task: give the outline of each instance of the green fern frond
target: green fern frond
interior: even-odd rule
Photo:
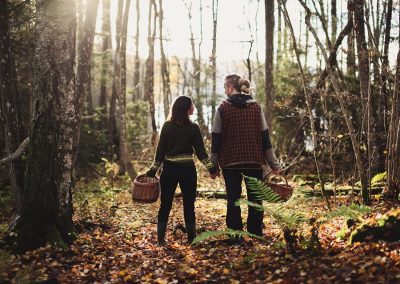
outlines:
[[[353,203],[349,206],[342,205],[335,210],[331,212],[327,215],[328,218],[341,217],[343,217],[347,219],[357,219],[361,217],[365,214],[371,212],[371,207],[363,205],[358,205]]]
[[[257,201],[258,200],[262,200],[271,203],[275,203],[284,202],[278,194],[277,194],[269,187],[260,180],[256,178],[243,175],[243,176],[246,180],[249,189],[254,195]]]
[[[281,204],[275,204],[261,205],[244,199],[240,199],[241,203],[244,203],[250,206],[254,207],[258,210],[262,210],[266,212],[266,214],[274,218],[278,225],[284,228],[288,228],[293,229],[297,227],[301,222],[306,222],[307,220],[305,216],[293,210],[288,209],[284,208]]]
[[[262,240],[266,240],[262,237],[245,231],[238,230],[226,229],[227,230],[212,231],[208,231],[204,232],[199,235],[193,240],[192,245],[193,245],[213,237],[221,236],[225,235],[225,236],[237,238],[237,237],[248,236],[254,238],[256,238]]]
[[[384,173],[379,173],[374,176],[371,180],[371,185],[374,185],[380,182],[384,182],[386,178],[386,172],[382,172]]]

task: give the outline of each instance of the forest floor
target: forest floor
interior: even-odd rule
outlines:
[[[327,208],[320,197],[307,198],[297,193],[288,203],[308,216],[319,220],[318,235],[321,247],[311,251],[300,247],[294,255],[287,252],[284,241],[282,231],[269,215],[265,215],[264,241],[247,237],[239,244],[231,245],[224,241],[226,237],[222,236],[203,241],[193,246],[187,245],[186,234],[180,229],[183,222],[183,206],[181,197],[176,196],[170,218],[165,247],[157,245],[156,230],[158,202],[151,204],[132,203],[128,184],[114,184],[114,188],[104,189],[104,181],[80,182],[74,193],[75,220],[80,233],[76,241],[70,247],[62,249],[50,245],[21,255],[13,255],[8,251],[0,250],[0,283],[33,283],[29,281],[48,281],[46,283],[257,283],[400,283],[400,242],[387,242],[381,241],[349,244],[345,219],[340,217],[326,218]],[[226,200],[212,197],[201,197],[196,200],[196,214],[198,231],[225,230]],[[398,203],[389,203],[381,201],[378,197],[374,199],[368,216],[379,216],[398,206]],[[222,179],[211,182],[205,178],[199,181],[199,189],[223,190]],[[358,200],[347,197],[338,197],[331,207],[336,208],[341,205],[348,205]],[[307,224],[299,228],[298,233],[306,236],[310,229]],[[244,221],[247,214],[246,206],[242,205],[242,215]],[[8,220],[3,215],[0,221],[4,227]],[[337,237],[341,231],[344,238]]]

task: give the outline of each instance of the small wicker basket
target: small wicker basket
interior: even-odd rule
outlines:
[[[282,200],[286,202],[286,201],[290,199],[293,193],[293,187],[289,185],[287,179],[284,175],[276,173],[269,173],[264,177],[263,182],[268,186],[278,195],[279,195]],[[286,184],[278,183],[276,181],[272,182],[272,175],[275,175],[276,177],[283,178]]]
[[[149,177],[146,175],[140,175],[135,178],[135,179],[133,183],[132,192],[132,199],[134,202],[143,203],[152,203],[157,201],[160,192],[159,179],[155,177]]]

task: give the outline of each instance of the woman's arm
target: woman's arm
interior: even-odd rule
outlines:
[[[206,151],[204,144],[203,137],[200,130],[199,126],[195,124],[195,129],[193,145],[196,155],[203,165],[208,169],[211,174],[217,173],[218,169],[218,167],[212,163]]]

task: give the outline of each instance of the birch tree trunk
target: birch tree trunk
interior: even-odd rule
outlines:
[[[274,47],[273,43],[274,39],[274,0],[265,0],[265,21],[266,27],[265,31],[266,39],[266,47],[265,70],[265,92],[266,96],[265,107],[265,113],[267,124],[269,128],[269,133],[273,133],[273,119],[272,114],[274,103],[274,95],[273,72],[273,63]]]
[[[216,110],[217,95],[216,92],[216,46],[217,37],[216,39],[217,34],[218,12],[218,4],[219,0],[213,0],[212,3],[213,25],[213,38],[212,51],[210,59],[211,63],[212,79],[212,84],[211,105],[211,121],[214,121],[214,118]]]
[[[34,80],[33,84],[34,104],[34,112],[30,135],[30,144],[27,158],[26,181],[21,200],[21,211],[12,228],[16,233],[16,250],[23,251],[54,243],[62,246],[70,242],[75,238],[76,234],[72,219],[73,210],[72,205],[72,196],[73,150],[74,136],[79,124],[80,110],[75,108],[74,92],[75,88],[74,71],[76,18],[74,1],[66,0],[59,0],[55,1],[36,1],[36,25],[37,33],[34,66]]]
[[[16,71],[13,56],[10,47],[9,24],[9,9],[7,0],[0,0],[0,99],[1,115],[4,121],[4,133],[6,153],[8,155],[14,152],[19,146],[22,141],[20,134],[21,125],[18,116],[17,95],[17,84],[15,76],[14,77]],[[20,198],[23,188],[24,172],[22,159],[18,158],[11,162],[9,166],[11,185],[16,195],[17,205],[20,205]],[[16,209],[19,211],[20,207]]]

